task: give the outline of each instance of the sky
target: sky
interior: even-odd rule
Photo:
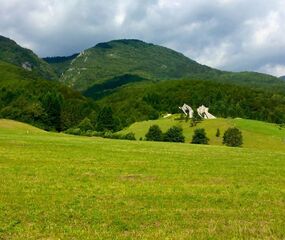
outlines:
[[[79,52],[98,43],[116,39],[137,39],[171,48],[182,53],[188,57],[208,66],[230,71],[255,71],[267,73],[277,76],[285,75],[285,0],[136,0],[23,0],[0,0],[0,34],[14,40],[20,45],[31,49],[41,57],[52,56],[64,56]]]

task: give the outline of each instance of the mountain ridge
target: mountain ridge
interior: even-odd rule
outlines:
[[[115,78],[126,75],[132,75],[153,81],[181,79],[188,80],[203,80],[247,86],[285,92],[285,86],[284,81],[279,78],[266,74],[246,71],[242,72],[232,72],[215,69],[199,63],[174,50],[161,46],[135,39],[119,39],[106,42],[98,43],[92,47],[85,50],[73,58],[70,62],[65,61],[60,73],[60,81],[73,88],[80,91],[89,93],[98,86],[113,80]],[[60,68],[57,64],[51,63],[58,71]]]

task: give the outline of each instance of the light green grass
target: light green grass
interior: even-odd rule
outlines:
[[[172,126],[175,125],[181,126],[183,128],[183,132],[186,138],[186,143],[191,142],[194,131],[197,128],[205,128],[207,135],[210,139],[209,144],[214,145],[222,145],[222,137],[226,129],[230,127],[237,127],[241,130],[243,134],[244,142],[243,147],[285,151],[285,128],[282,128],[278,125],[259,121],[243,119],[221,119],[205,120],[200,123],[195,127],[190,127],[190,121],[188,122],[177,120],[175,120],[179,118],[179,115],[174,115],[170,117],[162,119],[139,122],[135,123],[129,127],[119,133],[125,134],[129,132],[135,133],[137,139],[143,138],[147,132],[150,126],[155,124],[160,126],[163,131],[165,131]],[[216,134],[217,128],[220,128],[221,136],[217,139]]]
[[[72,136],[44,132],[16,122],[5,120],[0,122],[0,239],[285,239],[284,223],[285,219],[285,152],[277,152],[264,150],[215,146],[201,146],[197,145],[113,140]]]

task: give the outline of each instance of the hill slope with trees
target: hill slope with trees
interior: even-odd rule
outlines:
[[[112,107],[115,115],[119,117],[122,121],[122,125],[126,126],[133,122],[158,118],[163,113],[180,113],[181,111],[178,107],[185,103],[190,104],[194,110],[203,104],[210,107],[210,112],[219,117],[237,117],[260,120],[269,122],[280,123],[285,123],[285,94],[259,90],[247,87],[217,83],[209,81],[198,81],[174,80],[172,81],[163,81],[159,83],[145,83],[145,82],[127,85],[110,94],[97,101],[101,105],[107,105]]]
[[[77,124],[85,117],[92,113],[94,107],[94,103],[84,97],[79,93],[55,81],[44,80],[38,77],[38,75],[11,64],[0,61],[0,118],[8,118],[29,123],[48,130],[55,130],[60,131],[71,127]]]
[[[14,41],[10,39],[0,35],[0,60],[15,65],[19,67],[26,68],[27,71],[31,71],[37,74],[43,78],[46,79],[53,79],[53,80],[57,79],[55,72],[51,66],[47,63],[41,59],[34,53],[30,50],[22,47],[20,46]]]

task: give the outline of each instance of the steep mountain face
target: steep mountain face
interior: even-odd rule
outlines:
[[[133,75],[140,76],[141,78],[155,80],[176,79],[185,77],[189,77],[201,74],[209,73],[214,74],[219,74],[220,71],[212,69],[209,67],[201,65],[194,61],[186,57],[181,54],[167,48],[147,43],[137,40],[117,40],[106,43],[100,43],[95,46],[80,53],[71,63],[69,67],[64,73],[60,80],[69,86],[81,91],[86,90],[96,84],[101,84],[111,79],[128,74]]]
[[[280,79],[285,80],[285,76],[281,76]]]
[[[20,46],[14,41],[8,38],[1,36],[0,37],[0,60],[16,65],[20,67],[21,67],[27,71],[31,71],[46,79],[57,79],[57,77],[54,71],[50,65],[41,59],[35,54],[30,50],[28,49],[23,48]]]

